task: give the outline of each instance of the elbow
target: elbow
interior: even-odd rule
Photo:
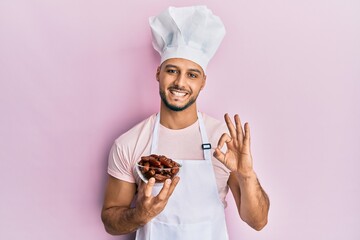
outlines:
[[[117,235],[119,235],[115,232],[114,231],[106,222],[106,221],[103,220],[103,223],[106,234],[107,233],[114,236]]]
[[[264,220],[256,223],[257,224],[252,224],[251,226],[254,230],[259,231],[260,231],[266,226],[268,221],[266,217]]]
[[[123,234],[114,231],[110,228],[105,225],[104,224],[105,231],[109,234],[115,236],[121,235]]]
[[[114,230],[111,224],[110,223],[109,218],[106,211],[103,210],[101,214],[101,219],[103,223],[105,231],[109,234],[114,236],[117,235],[121,235],[121,234],[115,231]]]
[[[116,236],[126,234],[126,233],[119,232],[114,230],[114,228],[113,228],[109,225],[104,222],[103,221],[104,225],[104,228],[107,233],[113,236]]]
[[[105,224],[104,223],[104,228],[106,232],[107,233],[111,235],[117,235]]]
[[[245,221],[251,228],[257,231],[260,231],[267,225],[268,221],[267,217],[262,218],[264,219],[256,219],[258,220],[253,219],[252,221]]]
[[[267,224],[268,223],[268,219],[267,216],[262,216],[264,217],[259,218],[261,217],[254,218],[256,217],[246,218],[242,218],[242,220],[248,224],[251,228],[257,231],[261,231]]]

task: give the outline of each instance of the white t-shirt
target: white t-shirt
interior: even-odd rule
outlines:
[[[156,117],[155,113],[148,118],[144,120],[115,140],[115,142],[110,151],[108,165],[108,173],[115,178],[132,183],[140,181],[134,170],[135,164],[144,156],[150,155],[150,151],[152,140],[152,135]],[[168,129],[160,124],[159,129],[158,149],[157,154],[164,155],[174,160],[178,159],[187,160],[185,159],[200,160],[204,159],[202,147],[201,146],[202,143],[198,120],[195,123],[183,129],[177,130]],[[227,206],[225,199],[228,189],[227,181],[229,177],[230,171],[220,162],[216,158],[212,157],[212,161],[220,199],[221,199],[225,207]],[[225,124],[203,113],[202,113],[207,134],[212,147],[216,147],[220,138],[223,133],[229,132]]]

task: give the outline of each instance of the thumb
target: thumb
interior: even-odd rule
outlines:
[[[220,147],[217,147],[214,152],[213,155],[216,159],[223,163],[224,163],[225,159],[225,155],[224,154],[219,148]]]

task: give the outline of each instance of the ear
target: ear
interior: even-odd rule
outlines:
[[[205,74],[202,81],[204,81],[202,83],[201,90],[203,90],[203,88],[204,88],[206,84],[206,80],[207,76]]]
[[[160,67],[159,65],[156,71],[156,79],[159,83],[159,77],[161,69],[161,65]]]

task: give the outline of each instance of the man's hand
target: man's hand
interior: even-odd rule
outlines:
[[[249,124],[245,123],[243,132],[243,130],[239,116],[235,114],[235,127],[227,113],[225,115],[225,119],[230,135],[225,133],[221,136],[217,147],[213,155],[228,168],[232,171],[228,180],[228,184],[232,192],[241,218],[253,228],[260,231],[267,223],[268,212],[269,210],[269,198],[261,186],[253,169],[253,163],[250,148],[250,131]],[[225,143],[227,147],[227,151],[224,153],[220,150],[224,145]]]
[[[217,148],[215,149],[214,156],[221,162],[230,170],[233,172],[237,172],[240,176],[245,177],[249,176],[253,174],[253,165],[252,158],[250,150],[250,128],[248,123],[245,123],[244,128],[245,132],[243,130],[239,116],[237,114],[234,116],[235,122],[235,127],[227,113],[224,117],[226,123],[229,130],[230,136],[226,133],[223,134],[219,140]],[[222,153],[221,149],[225,143],[227,147],[226,153]]]
[[[152,190],[154,186],[155,182],[154,177],[149,179],[148,183],[141,183],[139,189],[136,202],[136,211],[143,224],[145,224],[160,213],[165,207],[176,186],[179,181],[179,177],[174,177],[172,180],[168,179],[164,182],[164,184],[162,188],[157,196],[152,196]]]

